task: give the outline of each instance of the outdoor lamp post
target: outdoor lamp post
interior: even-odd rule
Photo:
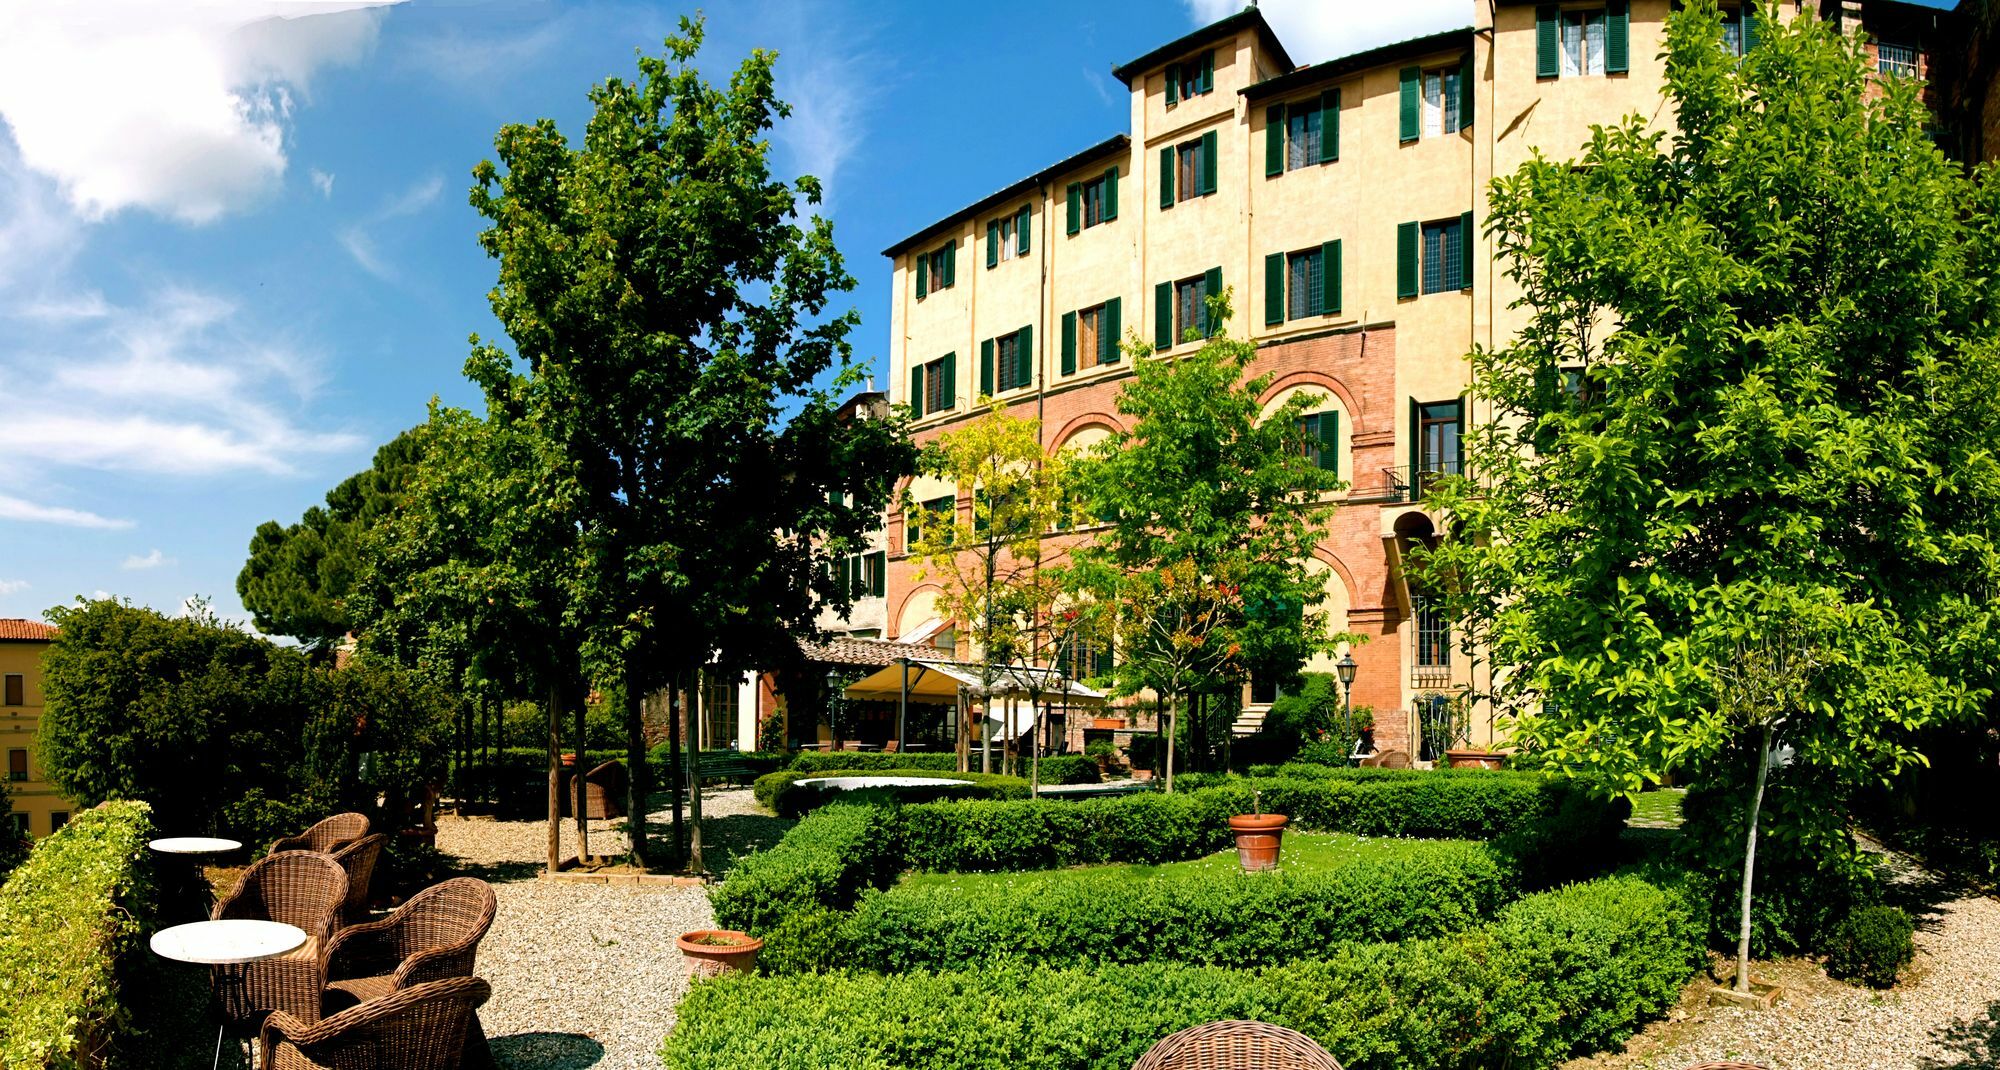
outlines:
[[[842,689],[842,677],[837,668],[829,667],[825,677],[827,688],[827,708],[829,728],[831,738],[830,749],[838,749],[841,740],[837,724],[837,715],[839,696]]]
[[[1345,652],[1336,664],[1337,677],[1343,689],[1343,711],[1344,725],[1349,735],[1354,735],[1352,715],[1351,690],[1358,667],[1350,652]]]

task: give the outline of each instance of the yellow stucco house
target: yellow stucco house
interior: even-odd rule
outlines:
[[[39,839],[62,827],[75,807],[44,780],[33,747],[43,708],[41,660],[58,631],[53,626],[25,619],[0,618],[0,750],[5,750],[7,786],[12,805],[11,819],[16,834]]]

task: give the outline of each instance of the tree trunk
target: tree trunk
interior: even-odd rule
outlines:
[[[954,715],[956,722],[955,734],[956,768],[959,773],[969,772],[970,756],[970,710],[962,693],[954,694]]]
[[[702,815],[700,759],[705,698],[706,670],[697,673],[696,684],[687,703],[688,737],[691,742],[686,781],[689,794],[689,828],[688,871],[697,875],[705,872],[702,842]]]
[[[560,685],[551,681],[545,694],[547,724],[548,792],[546,863],[548,872],[556,873],[560,866],[560,815],[561,793],[560,740]]]
[[[1030,766],[1030,784],[1031,798],[1039,798],[1039,759],[1042,746],[1042,719],[1039,713],[1041,707],[1032,693],[1030,699],[1031,727],[1029,735],[1031,749],[1029,758]]]
[[[1165,790],[1168,795],[1174,793],[1174,743],[1177,733],[1177,723],[1180,700],[1179,692],[1175,690],[1166,697],[1167,725],[1163,740],[1165,783]]]
[[[1763,727],[1760,739],[1757,776],[1751,804],[1740,898],[1740,920],[1737,952],[1738,970],[1734,988],[1737,992],[1750,993],[1750,951],[1752,927],[1752,884],[1760,815],[1771,756],[1771,728],[1768,724]]]
[[[628,653],[623,672],[623,715],[626,738],[627,792],[627,820],[631,862],[634,867],[644,870],[650,867],[650,848],[646,831],[648,772],[641,705],[643,694],[637,658]]]
[[[583,701],[576,703],[574,713],[574,748],[577,754],[577,764],[572,781],[572,791],[577,837],[577,859],[580,867],[590,859],[587,808],[584,799],[586,793],[584,777],[588,765],[586,728],[587,708],[587,692]]]
[[[675,673],[669,695],[668,723],[669,729],[669,768],[672,772],[668,786],[671,796],[671,827],[673,844],[672,859],[677,868],[684,857],[685,833],[683,814],[682,782],[683,756],[681,722],[682,712],[688,700],[685,673]]]

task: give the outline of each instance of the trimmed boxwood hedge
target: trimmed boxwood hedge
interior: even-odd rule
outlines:
[[[1299,1029],[1325,1045],[1349,1070],[1454,1070],[1501,1066],[1537,1070],[1622,1041],[1638,1024],[1670,1007],[1702,959],[1700,926],[1682,893],[1622,875],[1522,899],[1503,909],[1495,923],[1432,940],[1331,946],[1323,959],[1252,970],[1167,963],[1068,969],[1012,964],[967,971],[724,978],[695,986],[677,1010],[678,1024],[660,1052],[670,1070],[805,1070],[822,1067],[948,1066],[958,1070],[1123,1070],[1159,1037],[1200,1022],[1246,1017]]]
[[[1416,939],[1455,932],[1486,918],[1516,894],[1510,867],[1482,843],[1412,842],[1392,856],[1355,858],[1332,869],[1285,869],[1267,873],[1243,873],[1231,864],[1161,877],[1114,868],[1050,874],[1017,893],[995,891],[988,877],[967,888],[947,884],[899,888],[863,897],[854,915],[838,931],[833,948],[814,956],[816,960],[889,972],[955,968],[1010,959],[1056,966],[1174,961],[1244,967],[1322,956],[1336,942]]]
[[[1029,784],[1020,778],[986,774],[897,769],[835,769],[819,771],[789,770],[759,776],[753,787],[756,800],[785,818],[797,817],[815,808],[837,800],[876,801],[895,804],[924,802],[942,799],[973,799],[982,800],[1025,799],[1030,793]],[[936,788],[890,787],[844,791],[826,791],[814,786],[797,786],[800,780],[847,776],[895,776],[939,781]]]
[[[956,756],[951,753],[812,752],[807,750],[792,757],[788,768],[795,771],[862,770],[877,772],[889,770],[919,770],[952,771],[956,769]],[[1044,784],[1076,784],[1101,782],[1101,773],[1094,759],[1077,755],[1044,756],[1040,762],[1040,782]],[[1028,767],[1024,760],[1021,767],[1021,775],[1025,780]],[[977,764],[976,754],[972,763]]]
[[[841,802],[822,807],[806,817],[772,848],[745,856],[736,862],[727,880],[711,890],[710,897],[718,922],[724,928],[758,932],[768,930],[793,913],[847,910],[865,888],[884,886],[902,869],[895,828],[895,811],[885,807]]]

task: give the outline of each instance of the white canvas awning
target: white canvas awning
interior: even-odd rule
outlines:
[[[1075,706],[1101,706],[1107,701],[1104,694],[1070,680],[1054,669],[1022,666],[993,666],[991,687],[982,680],[986,670],[982,666],[950,661],[921,661],[912,659],[885,667],[847,686],[843,696],[853,700],[896,701],[907,693],[909,701],[924,704],[954,704],[961,691],[975,697],[1006,696],[1024,700],[1037,695],[1042,703]]]

